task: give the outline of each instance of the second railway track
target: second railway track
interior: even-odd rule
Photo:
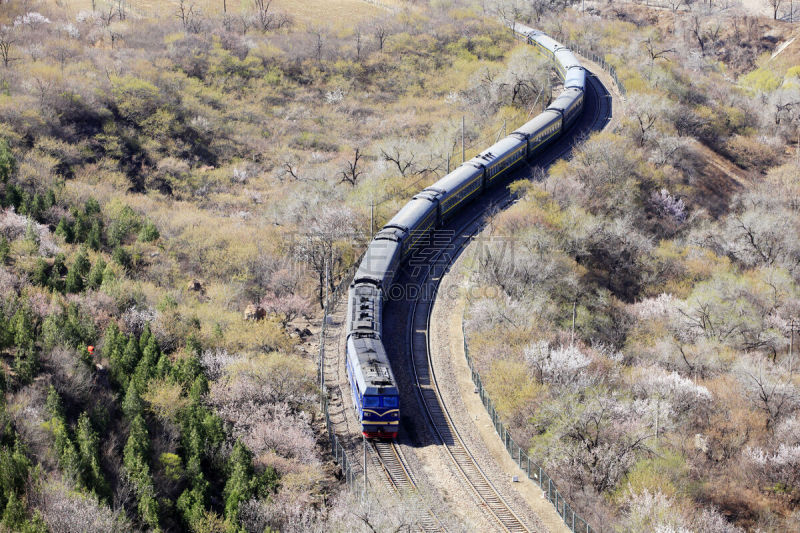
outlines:
[[[429,295],[427,291],[420,291],[421,296],[412,303],[410,337],[409,342],[412,366],[421,402],[433,429],[454,464],[468,486],[477,497],[478,501],[502,530],[513,533],[530,531],[529,527],[513,510],[480,467],[460,436],[443,401],[430,358],[430,320],[436,289],[441,276],[450,265],[457,255],[450,256],[439,251],[432,260],[424,277],[424,281],[432,280],[434,293]],[[462,227],[456,237],[463,234],[465,229],[474,224],[479,217],[475,217]]]

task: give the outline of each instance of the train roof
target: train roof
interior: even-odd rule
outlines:
[[[584,91],[585,87],[586,70],[582,67],[572,67],[567,70],[564,81],[564,88],[578,88]]]
[[[364,395],[398,395],[398,389],[382,342],[378,339],[352,336],[347,340],[349,357],[355,357],[358,361],[351,361],[351,365],[358,389]]]
[[[436,204],[428,198],[415,196],[386,224],[385,228],[399,228],[408,231],[415,229],[420,229],[416,226],[432,211],[436,209]]]
[[[542,129],[561,119],[561,116],[559,112],[546,110],[529,121],[519,128],[514,132],[528,137],[538,132]]]
[[[381,317],[382,309],[382,292],[380,288],[368,283],[352,284],[349,293],[348,306],[347,329],[347,335],[352,333],[365,334],[373,334],[380,338],[382,325]]]
[[[482,174],[483,170],[475,167],[472,163],[473,159],[460,166],[449,174],[443,177],[425,191],[436,190],[442,192],[446,195],[453,190],[457,188],[465,182],[477,176]],[[485,166],[485,161],[480,163]]]
[[[564,69],[569,69],[573,67],[580,67],[581,65],[574,53],[567,48],[561,48],[555,52],[555,57],[557,61],[561,64]]]
[[[573,88],[567,88],[548,106],[547,110],[551,110],[564,111],[579,97],[582,92],[581,90]]]
[[[515,23],[514,27],[514,31],[521,34],[526,35],[536,32],[536,30],[523,24],[519,23]]]
[[[385,289],[386,278],[389,273],[389,283],[394,276],[394,270],[400,257],[401,243],[397,240],[382,238],[376,238],[369,245],[354,277],[355,282],[369,281]]]
[[[530,37],[537,42],[543,47],[551,52],[555,54],[556,50],[563,48],[565,46],[553,39],[547,35],[538,31],[534,31]]]
[[[499,159],[519,148],[525,142],[514,136],[507,136],[490,147],[471,160],[471,162],[480,163],[484,165],[490,165]]]

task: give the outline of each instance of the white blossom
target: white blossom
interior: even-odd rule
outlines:
[[[450,92],[445,98],[445,103],[448,104],[457,104],[461,102],[462,100],[461,96],[456,92],[454,91],[450,91]]]
[[[241,357],[229,354],[227,350],[216,348],[216,349],[203,351],[200,357],[200,361],[201,365],[204,369],[207,376],[210,380],[217,380],[223,375],[228,366],[238,361]]]
[[[673,409],[673,416],[677,416],[683,413],[708,405],[712,400],[712,395],[706,387],[699,385],[675,372],[668,373],[656,367],[643,370],[643,374],[634,385],[634,390],[638,395],[668,401]]]
[[[68,23],[61,28],[68,35],[73,38],[76,39],[80,38],[80,32],[78,28],[74,24]]]
[[[688,214],[683,200],[672,195],[664,188],[659,192],[653,192],[651,195],[651,201],[654,207],[659,211],[661,215],[672,219],[679,224],[684,222],[687,218]]]
[[[675,303],[675,299],[671,294],[663,293],[656,297],[645,299],[632,305],[630,309],[632,313],[637,316],[640,320],[645,320],[664,317],[664,318],[672,316],[676,310]]]
[[[17,17],[14,21],[14,25],[15,27],[23,25],[32,26],[36,26],[40,24],[50,24],[51,22],[48,18],[37,12],[30,12],[28,13]]]
[[[143,331],[146,324],[151,323],[155,320],[157,315],[155,311],[151,309],[142,309],[132,306],[123,313],[121,318],[124,325],[124,329],[129,332],[139,334]]]
[[[335,104],[341,102],[345,96],[345,92],[340,87],[332,91],[328,91],[325,96],[326,102],[329,104]]]
[[[626,499],[628,507],[624,520],[624,529],[630,531],[652,531],[662,533],[687,533],[691,532],[679,514],[675,512],[675,501],[659,491],[651,492],[646,489],[641,492],[635,493],[630,491]]]
[[[79,12],[76,16],[76,22],[80,23],[89,22],[93,22],[97,19],[97,15],[91,11],[84,10]]]
[[[552,350],[545,341],[538,341],[527,346],[524,350],[524,356],[527,363],[538,373],[541,380],[552,383],[565,384],[572,383],[585,368],[591,363],[591,359],[574,346],[563,346]]]
[[[0,234],[4,235],[9,241],[13,241],[24,236],[34,241],[38,246],[40,255],[47,256],[53,256],[61,250],[55,243],[47,226],[37,223],[32,219],[26,216],[15,213],[13,207],[0,212]]]

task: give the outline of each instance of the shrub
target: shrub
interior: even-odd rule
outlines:
[[[160,237],[160,233],[154,224],[150,221],[146,222],[139,231],[138,240],[142,242],[152,242],[156,240]]]
[[[126,270],[130,268],[131,264],[131,258],[130,254],[124,247],[120,246],[116,246],[112,253],[112,259],[118,264]]]
[[[0,182],[6,183],[16,169],[16,161],[6,140],[0,139]]]

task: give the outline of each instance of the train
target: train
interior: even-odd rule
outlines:
[[[540,31],[516,24],[514,31],[538,52],[553,61],[557,74],[563,81],[563,90],[542,113],[417,194],[384,226],[375,234],[366,251],[349,287],[346,323],[346,367],[356,413],[364,436],[368,438],[393,439],[397,437],[400,424],[399,390],[382,339],[382,308],[401,264],[415,251],[429,244],[434,231],[448,222],[468,204],[522,163],[539,153],[571,127],[583,111],[586,79],[586,72],[574,54],[565,46]]]

